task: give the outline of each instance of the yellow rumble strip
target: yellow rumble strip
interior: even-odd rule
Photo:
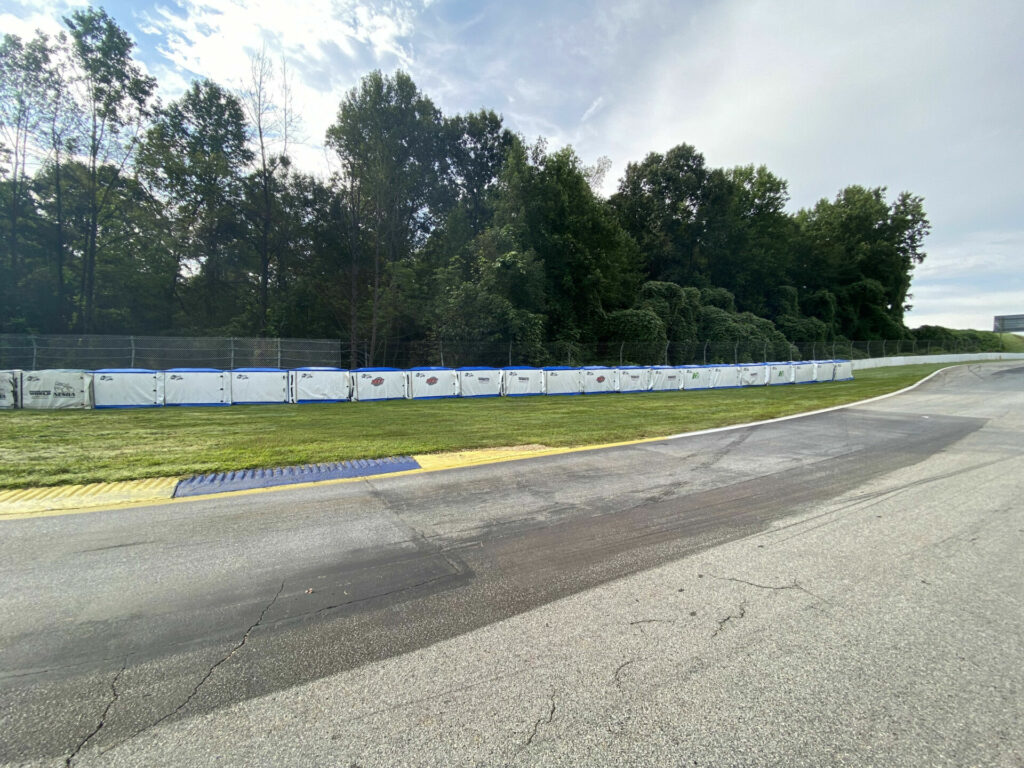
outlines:
[[[55,512],[151,501],[163,501],[171,498],[180,478],[156,478],[143,480],[96,483],[55,487],[0,491],[0,519],[19,517],[30,517]]]

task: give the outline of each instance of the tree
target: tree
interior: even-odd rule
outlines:
[[[327,143],[341,158],[352,220],[349,227],[351,235],[350,248],[362,250],[364,243],[360,234],[365,230],[372,256],[372,277],[369,358],[371,363],[378,352],[378,338],[382,324],[388,267],[408,255],[414,246],[422,244],[433,223],[433,212],[430,207],[431,194],[438,184],[438,155],[442,125],[440,113],[406,73],[399,71],[391,78],[377,70],[363,78],[358,88],[353,88],[340,105],[336,121],[327,130]],[[352,342],[357,338],[354,324],[350,330]]]
[[[212,81],[195,81],[183,96],[160,111],[147,134],[138,159],[140,171],[166,198],[175,214],[178,262],[191,274],[190,288],[195,300],[193,319],[224,328],[245,304],[244,289],[245,272],[238,210],[242,194],[242,171],[252,160],[243,108],[238,98]]]
[[[101,222],[106,214],[112,192],[121,173],[133,154],[149,111],[149,101],[155,86],[155,80],[142,72],[130,56],[134,45],[127,33],[103,10],[90,7],[72,12],[64,21],[69,31],[74,72],[72,81],[85,121],[82,142],[88,174],[89,217],[82,274],[80,328],[85,333],[91,333],[94,326],[95,284]],[[103,166],[114,168],[114,174],[100,172]]]
[[[610,201],[617,213],[622,226],[635,240],[643,257],[645,273],[650,280],[675,282],[681,285],[701,284],[707,280],[703,266],[699,261],[699,245],[701,234],[701,211],[708,175],[703,156],[692,146],[683,143],[664,154],[650,153],[640,164],[628,164],[617,192]]]
[[[276,261],[278,274],[283,275],[284,270],[280,264],[282,253],[280,248],[274,248],[275,228],[282,223],[279,214],[280,175],[289,168],[288,149],[289,138],[297,131],[298,121],[291,104],[290,86],[284,66],[278,79],[275,75],[273,65],[265,46],[250,58],[250,81],[242,96],[242,103],[251,126],[256,166],[247,182],[247,208],[256,221],[255,247],[259,262],[259,279],[256,318],[256,327],[260,334],[266,333],[269,303],[269,285],[272,266]]]
[[[20,272],[19,223],[27,202],[29,182],[27,164],[34,137],[44,119],[45,90],[44,84],[49,58],[49,48],[46,38],[41,35],[26,43],[17,36],[6,33],[0,43],[0,134],[5,145],[6,173],[5,186],[6,196],[6,226],[2,233],[6,259],[0,277],[5,289],[0,296],[6,306],[18,302],[17,282]]]
[[[832,202],[823,198],[810,210],[801,211],[797,217],[802,237],[794,277],[804,295],[825,297],[824,291],[835,297],[837,331],[847,337],[860,339],[903,338],[906,333],[903,320],[913,268],[924,260],[923,241],[930,229],[921,198],[904,192],[891,204],[886,201],[885,189],[850,186],[841,191]]]

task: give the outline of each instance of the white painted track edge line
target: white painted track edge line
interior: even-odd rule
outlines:
[[[958,365],[950,365],[935,371],[924,378],[907,387],[893,392],[862,400],[831,407],[753,422],[732,425],[689,432],[666,436],[663,440],[673,440],[754,427],[808,417],[855,407],[859,407],[907,393],[922,385],[939,374],[960,366]]]

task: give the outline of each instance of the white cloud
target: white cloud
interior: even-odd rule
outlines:
[[[598,96],[590,105],[581,117],[579,122],[585,123],[604,106],[605,101],[603,96]]]

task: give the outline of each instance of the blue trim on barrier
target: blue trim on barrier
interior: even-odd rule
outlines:
[[[325,403],[335,403],[348,402],[348,399],[301,399],[295,401],[295,404]]]
[[[288,404],[288,400],[276,400],[272,401],[233,401],[231,405],[269,405]]]
[[[461,395],[455,396],[461,399],[487,398],[494,397],[500,397],[500,394],[485,394],[481,395]],[[517,396],[516,394],[512,396]]]
[[[313,482],[362,477],[400,472],[421,468],[418,463],[411,455],[378,459],[345,461],[322,464],[293,466],[268,469],[253,469],[196,476],[180,480],[172,496],[176,498]]]
[[[165,403],[163,407],[227,407],[233,404],[231,403]]]
[[[539,392],[529,392],[527,393],[508,393],[502,396],[507,397],[520,397],[541,396],[545,396],[547,393]]]
[[[96,405],[92,406],[95,410],[108,409],[139,409],[164,407],[163,404],[157,404],[140,404]]]

